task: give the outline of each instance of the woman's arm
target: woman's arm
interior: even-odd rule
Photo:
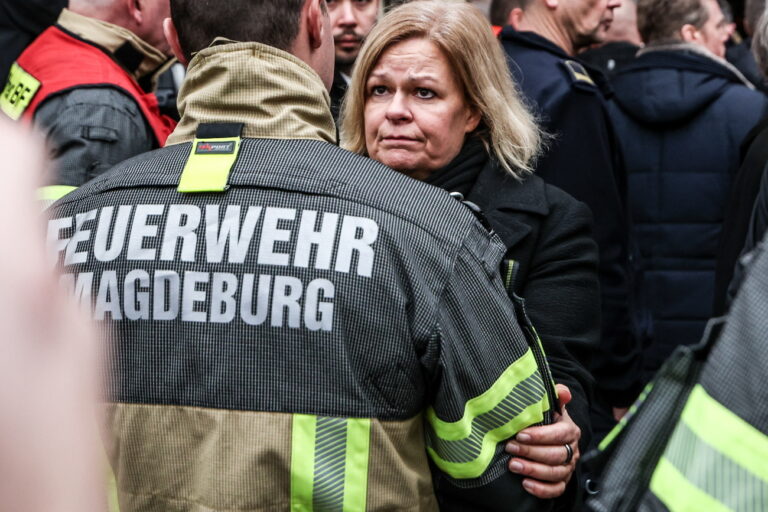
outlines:
[[[547,192],[551,210],[541,223],[534,248],[527,247],[528,258],[520,254],[521,265],[525,265],[521,281],[516,284],[516,292],[525,299],[527,312],[541,339],[555,380],[562,391],[561,406],[569,404],[554,424],[524,431],[531,439],[524,441],[520,436],[506,447],[515,455],[509,463],[511,471],[527,476],[526,490],[539,497],[556,497],[562,495],[576,467],[575,462],[564,464],[566,456],[565,444],[571,444],[576,461],[580,452],[585,450],[591,438],[589,406],[593,383],[592,376],[586,368],[591,354],[600,342],[600,292],[598,276],[598,250],[592,235],[592,215],[587,207],[558,189],[548,186]],[[511,248],[510,256],[515,257],[515,248]]]

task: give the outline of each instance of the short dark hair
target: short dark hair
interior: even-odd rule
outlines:
[[[647,44],[675,42],[680,40],[679,32],[682,27],[689,24],[700,30],[709,19],[709,13],[703,0],[637,0],[637,18],[638,28],[643,41]]]
[[[300,14],[306,0],[171,0],[171,14],[178,33],[181,46],[186,58],[190,60],[193,54],[208,47],[218,36],[240,42],[259,42],[283,50],[289,50],[298,35],[300,20]]]
[[[531,2],[531,0],[492,0],[489,16],[492,24],[498,26],[504,26],[508,24],[509,15],[514,8],[520,8],[524,10]]]

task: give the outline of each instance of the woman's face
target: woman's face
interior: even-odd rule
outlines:
[[[481,116],[466,104],[463,91],[446,57],[433,43],[423,39],[410,39],[392,46],[383,53],[367,79],[365,111],[365,133],[367,150],[370,157],[395,169],[418,179],[423,179],[452,161],[460,152],[467,134],[477,127]]]

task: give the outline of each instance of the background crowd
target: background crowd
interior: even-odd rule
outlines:
[[[493,332],[493,317],[507,311],[544,350],[553,388],[539,425],[499,439],[502,472],[516,475],[520,494],[478,478],[469,487],[447,468],[448,450],[434,440],[432,478],[441,510],[494,510],[511,501],[535,511],[580,509],[583,484],[590,478],[577,462],[631,416],[626,413],[678,346],[698,344],[710,319],[727,314],[768,227],[768,17],[764,0],[730,4],[724,0],[507,0],[434,3],[374,0],[327,0],[320,3],[334,40],[329,49],[312,30],[313,10],[296,0],[304,24],[296,30],[282,8],[268,1],[259,15],[225,28],[220,19],[188,6],[191,0],[165,1],[72,0],[64,1],[0,0],[0,76],[7,78],[0,105],[9,120],[32,126],[44,137],[50,171],[39,197],[50,203],[82,187],[64,208],[75,219],[86,192],[107,190],[121,162],[128,177],[132,160],[156,149],[222,136],[220,131],[201,132],[198,126],[225,121],[244,126],[226,137],[315,140],[333,143],[464,200],[501,243],[502,276],[510,304],[499,305],[490,290],[483,311],[452,309],[462,325],[445,327],[446,334]],[[492,384],[467,375],[483,357],[495,357],[498,350],[468,345],[427,373],[438,391],[423,394],[440,414],[453,418],[453,401],[468,402]],[[169,505],[138,497],[152,494],[118,447],[107,453],[125,474],[121,498],[130,510],[161,510]],[[301,65],[267,53],[259,58],[269,75],[246,75],[233,57],[223,60],[219,51],[253,41],[292,55]],[[119,408],[110,425],[117,438],[141,428],[148,450],[155,448],[142,420]],[[121,380],[120,403],[145,390],[128,369],[114,371]],[[4,125],[6,150],[44,153]],[[62,306],[56,294],[36,315],[60,319]],[[65,267],[76,263],[78,243],[57,246]],[[373,383],[384,396],[397,386],[396,376]],[[144,334],[120,327],[119,343]],[[139,165],[163,165],[177,156],[169,154]],[[402,272],[429,289],[422,281],[409,262]],[[440,258],[416,252],[413,262],[437,262]],[[119,187],[160,187],[134,180]],[[68,399],[79,404],[85,392],[78,388]],[[175,240],[167,261],[182,263],[176,252]],[[298,149],[261,149],[285,156]],[[187,377],[182,369],[174,386],[184,387]],[[30,309],[28,299],[7,308]],[[425,230],[442,230],[424,219]],[[265,41],[252,34],[273,34]],[[47,295],[47,282],[36,287]]]

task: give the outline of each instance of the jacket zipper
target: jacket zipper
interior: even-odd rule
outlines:
[[[519,263],[514,260],[505,260],[504,265],[506,266],[504,275],[507,292],[514,305],[517,316],[528,344],[533,354],[542,378],[543,383],[549,404],[549,408],[544,414],[543,424],[551,424],[554,420],[554,411],[559,412],[559,404],[552,374],[546,359],[546,355],[539,336],[527,313],[524,300],[515,293],[514,287],[519,267]]]

